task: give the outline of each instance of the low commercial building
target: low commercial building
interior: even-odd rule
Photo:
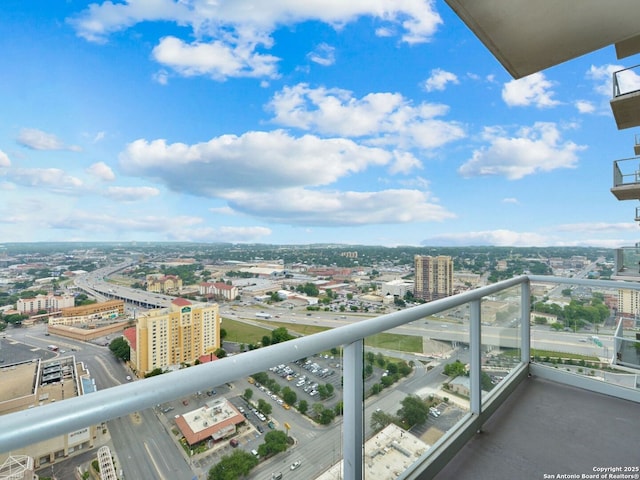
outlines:
[[[111,300],[109,301],[62,309],[59,317],[49,317],[49,325],[86,326],[90,328],[105,321],[112,321],[125,315],[125,303],[121,300]]]
[[[0,425],[2,422],[1,415],[41,406],[50,403],[86,394],[95,391],[95,386],[84,364],[76,361],[75,356],[65,356],[43,361],[39,359],[8,365],[3,365],[0,370]],[[70,455],[93,447],[96,436],[96,426],[91,426],[21,448],[17,448],[13,452],[0,454],[0,464],[4,464],[10,456],[26,455],[33,458],[35,469],[65,458]]]
[[[222,440],[235,434],[237,426],[247,419],[235,407],[235,406],[222,397],[218,399],[207,402],[205,406],[179,416],[175,420],[177,426],[184,437],[188,445],[192,446],[209,439],[213,440],[214,442]]]
[[[394,424],[390,424],[367,441],[364,447],[364,456],[365,462],[363,474],[363,478],[374,478],[378,480],[395,480],[426,452],[431,447],[417,437]],[[343,471],[343,461],[341,460],[315,479],[317,480],[340,480],[344,478]]]

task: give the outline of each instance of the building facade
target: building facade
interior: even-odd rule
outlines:
[[[640,292],[638,291],[626,289],[618,289],[618,301],[617,310],[619,315],[625,315],[633,317],[636,317],[640,311]]]
[[[69,326],[80,325],[94,325],[106,320],[114,320],[125,315],[124,301],[120,300],[111,300],[109,301],[75,307],[63,308],[60,317],[51,317],[49,320],[49,325],[65,325]]]
[[[75,303],[74,297],[70,295],[66,295],[56,296],[51,293],[46,295],[40,294],[32,298],[21,298],[16,301],[16,309],[22,314],[30,315],[42,311],[52,312],[61,310],[65,308],[73,307]]]
[[[420,256],[418,255],[414,257],[415,270],[414,287],[414,294],[415,298],[427,301],[431,301],[449,296],[453,294],[453,259],[449,256]]]
[[[170,275],[159,277],[150,274],[147,278],[147,291],[155,293],[177,293],[182,289],[183,283],[181,278],[174,275]]]
[[[76,361],[73,355],[45,360],[32,360],[0,367],[0,425],[2,421],[2,415],[38,407],[45,404],[83,395],[92,392],[95,388],[89,372],[84,364]],[[71,455],[92,448],[97,435],[97,427],[93,425],[33,444],[23,448],[18,448],[9,453],[0,454],[0,464],[6,462],[9,456],[24,455],[32,457],[36,469],[66,458]]]
[[[238,297],[239,293],[239,289],[233,285],[229,285],[223,282],[203,282],[199,284],[199,293],[204,296],[211,297],[222,297],[230,301],[234,300]]]
[[[165,369],[187,363],[191,364],[204,355],[214,353],[220,346],[220,318],[218,304],[196,304],[186,299],[176,298],[168,309],[153,310],[139,317],[136,326],[135,355],[132,351],[132,365],[140,377],[156,368]],[[135,349],[130,340],[130,346]]]

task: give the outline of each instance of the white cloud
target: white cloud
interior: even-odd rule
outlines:
[[[109,166],[103,162],[98,162],[93,164],[88,168],[86,170],[87,173],[98,178],[103,181],[111,181],[115,180],[115,174]]]
[[[233,45],[219,41],[187,43],[175,37],[164,37],[153,50],[152,54],[155,60],[184,76],[207,75],[217,80],[223,80],[229,77],[264,77],[277,78],[277,67],[278,57],[256,53],[254,45]],[[165,77],[155,77],[162,83]]]
[[[167,85],[169,80],[169,74],[167,70],[163,69],[161,69],[152,76],[153,80],[162,85]]]
[[[120,187],[112,186],[114,187],[109,187],[105,193],[105,196],[114,200],[124,202],[130,202],[142,200],[145,200],[152,197],[158,196],[160,192],[157,188],[149,187]]]
[[[551,228],[550,231],[542,234],[533,232],[519,232],[503,229],[445,234],[435,236],[425,239],[420,243],[430,246],[461,246],[476,245],[481,246],[544,247],[552,246],[565,247],[575,247],[579,246],[607,248],[613,249],[628,244],[628,240],[614,239],[592,238],[574,234],[567,238],[556,234],[557,228]],[[578,231],[582,234],[589,234],[585,231]]]
[[[503,229],[497,229],[497,230],[469,232],[439,235],[431,237],[422,241],[422,245],[436,246],[440,245],[455,246],[461,245],[494,246],[512,246],[516,247],[535,246],[544,246],[553,245],[553,241],[550,242],[550,236],[529,232],[519,232]]]
[[[608,98],[611,98],[613,94],[613,73],[621,70],[625,67],[619,65],[607,64],[600,66],[596,66],[592,65],[586,73],[586,77],[595,82],[594,90],[598,93]]]
[[[95,136],[93,141],[95,142],[93,143],[97,143],[101,141],[105,138],[106,134],[107,133],[103,131],[99,131]]]
[[[575,105],[577,109],[580,113],[584,113],[586,114],[595,112],[596,109],[592,102],[584,100],[579,100],[575,102]]]
[[[509,197],[508,198],[504,198],[502,201],[503,203],[512,204],[519,204],[519,202],[517,198]]]
[[[375,145],[395,145],[402,148],[418,147],[424,149],[436,148],[465,136],[464,129],[456,122],[448,122],[435,118],[447,113],[448,107],[444,105],[424,103],[414,106],[399,93],[372,93],[360,98],[353,97],[352,93],[341,89],[311,88],[306,84],[299,84],[292,87],[286,87],[274,95],[267,108],[274,113],[274,122],[284,126],[313,131],[326,135],[336,135],[361,138]]]
[[[123,232],[133,235],[137,233],[147,233],[151,232],[165,234],[167,239],[177,224],[184,228],[194,228],[203,222],[202,218],[190,216],[180,216],[126,215],[106,213],[95,211],[89,211],[75,210],[64,216],[50,221],[50,228],[86,231],[91,233],[108,234],[117,234],[117,238],[121,238]]]
[[[215,228],[210,227],[183,229],[177,229],[170,232],[170,238],[175,241],[215,242],[248,243],[257,243],[264,242],[266,238],[272,234],[272,230],[266,227],[256,226],[243,227],[225,226]]]
[[[442,21],[435,8],[435,0],[359,0],[348,2],[341,0],[331,0],[304,2],[291,2],[287,0],[272,0],[268,2],[253,0],[224,0],[213,2],[202,0],[183,1],[165,0],[125,0],[121,3],[105,2],[92,4],[80,14],[68,20],[80,36],[91,42],[105,43],[109,35],[143,22],[170,22],[189,29],[195,41],[189,45],[174,37],[166,38],[153,50],[157,60],[184,75],[208,75],[220,79],[226,76],[275,76],[276,58],[256,52],[259,46],[271,47],[270,35],[279,27],[290,26],[309,21],[323,22],[337,29],[366,16],[384,24],[376,28],[376,35],[385,36],[396,30],[402,35],[402,41],[412,44],[429,41]]]
[[[279,223],[313,226],[352,226],[372,224],[396,224],[420,222],[437,222],[456,217],[454,214],[432,201],[427,193],[416,190],[386,190],[375,192],[358,192],[320,191],[297,188],[284,190],[277,192],[235,192],[227,196],[230,206],[240,212]]]
[[[392,153],[378,148],[362,146],[346,139],[322,139],[311,135],[295,138],[281,130],[270,132],[248,132],[240,136],[224,135],[203,143],[191,145],[180,143],[167,144],[164,140],[149,141],[142,139],[132,142],[119,157],[123,172],[163,182],[172,190],[203,196],[220,197],[237,190],[244,190],[248,192],[269,191],[306,185],[320,186],[332,183],[344,176],[360,172],[374,166],[387,166],[397,160]]]
[[[68,175],[63,170],[55,168],[49,168],[45,169],[33,168],[28,169],[24,168],[17,168],[9,171],[7,176],[9,180],[20,185],[34,187],[41,187],[39,186],[49,187],[52,191],[65,192],[70,192],[77,191],[83,186],[83,182],[78,178]]]
[[[0,167],[10,167],[11,165],[10,159],[9,159],[8,155],[1,150],[0,151]]]
[[[458,77],[453,73],[439,69],[433,69],[430,76],[424,83],[424,87],[427,92],[438,91],[444,91],[448,83],[459,84]]]
[[[599,233],[614,234],[625,231],[637,232],[638,228],[637,224],[633,222],[617,223],[595,222],[590,223],[563,224],[554,227],[555,230],[563,232],[568,232],[588,234]]]
[[[72,145],[67,146],[55,135],[37,129],[25,128],[20,131],[16,140],[20,144],[28,148],[35,150],[63,150],[80,151],[81,147]]]
[[[335,48],[325,43],[322,43],[316,47],[314,51],[309,53],[307,57],[313,62],[323,66],[329,66],[335,64]]]
[[[485,129],[485,137],[489,142],[489,146],[475,151],[470,159],[457,170],[462,176],[469,177],[487,175],[502,175],[511,180],[519,179],[531,174],[550,171],[561,168],[575,168],[578,160],[577,153],[587,147],[577,145],[570,141],[562,141],[560,132],[554,123],[537,122],[531,127],[521,128],[514,137],[509,137],[499,130],[489,128]]]
[[[543,73],[538,72],[523,78],[507,82],[503,87],[502,94],[502,98],[508,106],[526,106],[533,105],[539,108],[553,107],[560,103],[552,98],[555,93],[550,90],[554,84],[546,78]]]
[[[237,214],[237,212],[228,206],[221,206],[223,207],[218,207],[210,208],[209,211],[214,214],[225,215],[233,215]]]

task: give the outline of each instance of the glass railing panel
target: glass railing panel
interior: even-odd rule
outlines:
[[[395,478],[423,456],[428,454],[430,448],[453,428],[459,420],[469,412],[469,401],[451,388],[461,371],[454,366],[466,364],[465,357],[468,353],[469,331],[465,323],[469,309],[463,306],[411,321],[399,327],[365,339],[364,365],[365,375],[365,422],[364,479]]]
[[[481,377],[480,381],[483,401],[521,362],[521,340],[522,336],[521,301],[521,287],[518,286],[503,290],[492,296],[483,298],[481,305]]]
[[[634,284],[625,282],[612,283],[608,286],[598,285],[594,282],[593,286],[579,284],[548,285],[544,291],[534,292],[531,319],[531,355],[534,362],[553,367],[568,373],[597,379],[614,385],[635,388],[637,371],[640,366],[640,350],[636,349],[635,331],[638,330],[635,310],[639,291],[629,288],[618,288]],[[619,249],[618,254],[625,252],[626,260],[638,258],[635,248]]]

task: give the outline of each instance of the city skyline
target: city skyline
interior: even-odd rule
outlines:
[[[611,193],[613,160],[632,156],[635,130],[617,131],[609,106],[612,72],[636,63],[633,58],[618,62],[612,46],[517,81],[512,79],[443,1],[374,2],[346,5],[335,0],[294,6],[277,0],[266,5],[248,0],[229,2],[131,0],[121,3],[68,2],[43,6],[37,2],[4,2],[0,7],[0,44],[4,59],[0,82],[0,99],[4,113],[0,130],[0,236],[4,242],[107,241],[177,241],[288,244],[340,243],[344,244],[454,246],[464,245],[617,247],[636,244],[638,230],[632,202],[618,202]]]

